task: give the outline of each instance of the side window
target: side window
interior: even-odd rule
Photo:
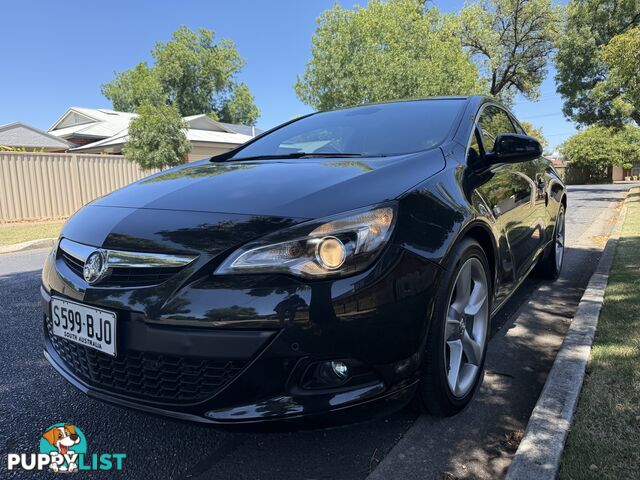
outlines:
[[[483,147],[487,152],[493,150],[496,138],[499,134],[508,133],[517,133],[507,113],[497,106],[490,105],[483,110],[480,116],[478,123],[481,131]]]
[[[478,162],[481,158],[481,151],[478,139],[478,130],[474,129],[470,143],[467,155],[467,160],[469,165],[473,165]]]
[[[516,133],[521,134],[527,135],[527,132],[515,121],[513,121],[516,131]]]

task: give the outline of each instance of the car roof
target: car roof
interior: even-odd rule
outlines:
[[[366,103],[316,111],[303,116],[308,116],[320,113],[352,109],[370,106],[378,105],[395,104],[409,102],[429,101],[434,100],[462,100],[467,102],[467,107],[472,106],[471,108],[479,109],[482,104],[490,102],[497,104],[512,114],[508,106],[505,105],[493,96],[477,94],[479,95],[465,95],[435,96],[396,99],[385,101]]]
[[[474,97],[470,96],[432,96],[428,97],[406,98],[375,102],[365,103],[355,105],[351,105],[323,110],[319,110],[310,114],[311,115],[318,113],[351,109],[369,106],[412,102],[436,100],[468,100]]]

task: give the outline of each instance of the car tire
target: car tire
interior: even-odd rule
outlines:
[[[490,329],[490,320],[492,288],[489,264],[485,253],[479,243],[472,239],[466,237],[452,249],[445,264],[434,301],[434,308],[424,352],[418,396],[421,408],[434,415],[441,416],[451,416],[462,410],[471,400],[482,380],[486,350]],[[469,274],[470,281],[465,280]]]
[[[565,208],[561,203],[556,219],[553,236],[553,241],[546,247],[537,264],[534,271],[534,275],[538,278],[550,280],[554,280],[558,278],[561,272],[564,259],[565,229]]]

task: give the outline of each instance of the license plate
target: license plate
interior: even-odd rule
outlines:
[[[91,307],[64,299],[53,297],[51,301],[51,309],[53,329],[53,334],[71,341],[97,350],[112,356],[116,356],[116,313]]]

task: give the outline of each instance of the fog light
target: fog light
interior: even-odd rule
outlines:
[[[342,361],[326,361],[317,364],[315,371],[315,378],[312,382],[313,385],[317,387],[334,387],[343,384],[349,374],[348,366]]]
[[[346,249],[343,243],[338,238],[332,237],[326,237],[318,244],[317,251],[317,257],[319,262],[324,267],[331,270],[339,268],[344,262],[346,258]]]
[[[348,375],[348,368],[346,364],[344,362],[340,361],[332,361],[331,364],[331,368],[333,372],[336,376],[337,377],[341,379],[345,379]]]
[[[373,383],[380,380],[375,373],[369,367],[358,360],[351,358],[343,358],[332,360],[317,360],[310,363],[300,362],[296,369],[292,375],[292,385],[298,385],[305,390],[320,389],[344,388]]]

